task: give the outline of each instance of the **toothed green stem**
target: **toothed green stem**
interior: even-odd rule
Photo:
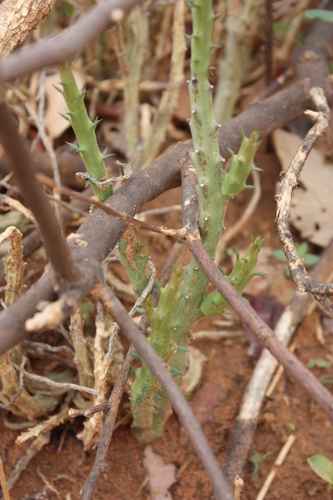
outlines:
[[[223,162],[219,152],[217,137],[219,126],[213,118],[211,88],[208,80],[209,62],[211,47],[211,34],[214,17],[211,8],[211,2],[204,0],[196,0],[191,8],[193,19],[193,34],[191,38],[192,59],[191,64],[191,78],[188,83],[189,87],[192,113],[190,122],[194,151],[191,156],[198,177],[199,225],[202,240],[210,256],[214,257],[218,241],[224,229],[224,219],[227,203],[239,192],[246,187],[245,180],[253,168],[253,157],[258,146],[257,134],[252,134],[250,139],[243,138],[239,155],[234,155],[231,173],[226,175],[222,168]],[[178,382],[181,382],[181,374],[185,373],[187,364],[186,347],[186,337],[193,324],[205,313],[199,308],[203,302],[208,280],[192,257],[190,264],[185,268],[182,292],[178,299],[168,311],[171,319],[173,315],[171,338],[174,345],[178,347],[173,352],[169,350],[165,361]],[[156,380],[152,379],[149,370],[143,367],[139,373],[132,392],[132,401],[136,399],[134,426],[139,426],[138,437],[147,441],[157,436],[170,410],[170,405],[166,402],[164,393],[159,391]],[[238,264],[232,277],[239,288],[255,273],[253,261],[256,261],[254,248]],[[151,394],[157,394],[161,399],[161,404],[157,405],[156,397]],[[246,271],[246,279],[241,279],[241,273]],[[159,338],[166,336],[167,332],[162,331]],[[256,240],[255,244],[258,248],[262,242]],[[140,406],[145,402],[146,406]]]
[[[232,160],[230,170],[225,176],[221,190],[223,196],[227,197],[228,199],[232,199],[244,189],[253,189],[254,186],[246,185],[246,180],[248,176],[255,168],[253,164],[254,157],[257,150],[260,145],[260,141],[258,141],[258,135],[256,131],[254,131],[249,138],[243,137],[240,149],[236,156],[231,150]]]
[[[257,262],[259,252],[264,244],[265,239],[260,240],[260,236],[253,241],[253,237],[251,237],[251,242],[244,258],[241,258],[237,250],[236,251],[236,256],[237,258],[236,263],[231,273],[228,277],[228,280],[241,295],[245,287],[254,276],[262,274],[255,271],[255,266]],[[227,302],[217,290],[206,296],[206,297],[202,303],[200,309],[205,316],[211,316],[223,313],[228,304]]]
[[[222,182],[223,160],[220,155],[218,143],[218,130],[220,126],[215,120],[212,109],[212,86],[208,80],[210,55],[212,47],[211,39],[214,16],[212,9],[212,2],[205,0],[195,0],[192,10],[193,32],[191,39],[191,49],[192,53],[191,64],[191,77],[188,81],[191,105],[191,118],[189,123],[193,140],[194,152],[190,155],[198,176],[198,196],[200,209],[199,224],[201,235],[208,253],[212,256],[215,250],[217,242],[222,230],[225,207],[220,192]]]
[[[242,4],[240,13],[235,13],[235,4],[233,0],[228,0],[228,11],[226,23],[227,32],[225,54],[224,59],[219,63],[218,74],[218,81],[215,95],[214,108],[215,115],[218,121],[223,124],[231,119],[239,94],[239,90],[246,75],[246,71],[252,48],[251,39],[251,27],[262,6],[262,0],[245,0]]]
[[[131,388],[132,409],[134,418],[133,423],[137,438],[142,442],[148,442],[157,437],[162,435],[164,423],[170,414],[171,410],[170,404],[166,396],[159,383],[145,363],[142,360],[142,367],[137,370],[135,380]],[[180,286],[183,274],[181,267],[173,270],[169,284],[164,288],[160,288],[160,299],[157,307],[155,309],[151,304],[151,300],[146,302],[146,314],[149,320],[151,328],[151,335],[148,341],[154,348],[164,363],[168,364],[173,353],[182,348],[174,343],[172,339],[174,328],[173,314],[180,297]],[[176,370],[172,373],[179,376],[182,374],[180,370]]]
[[[191,114],[190,125],[193,142],[194,151],[191,156],[198,177],[199,223],[201,237],[209,255],[214,257],[217,244],[224,228],[224,218],[228,199],[221,194],[223,171],[223,160],[220,155],[218,143],[218,133],[219,125],[214,118],[212,108],[212,86],[208,80],[210,62],[212,28],[215,17],[212,10],[212,2],[205,0],[196,0],[191,8],[192,15],[193,33],[191,37],[191,78],[188,82],[191,105]],[[175,328],[174,339],[177,344],[185,346],[187,333],[192,326],[202,315],[200,307],[208,280],[198,266],[196,262],[192,257],[191,263],[185,269],[182,297],[175,313]],[[184,352],[179,352],[171,359],[171,367],[182,370],[186,364],[186,358]]]
[[[149,258],[145,245],[137,240],[133,228],[129,226],[118,245],[119,256],[119,260],[125,269],[133,285],[133,289],[136,297],[140,296],[146,287],[148,282],[147,269],[147,265]]]
[[[63,95],[68,107],[69,111],[67,115],[62,115],[71,125],[77,138],[79,146],[73,144],[69,144],[75,152],[80,154],[82,160],[86,167],[87,171],[91,176],[100,181],[104,181],[108,178],[105,166],[105,159],[108,157],[106,149],[102,154],[98,146],[95,131],[96,127],[99,122],[97,119],[92,123],[89,117],[84,103],[85,89],[81,93],[77,86],[71,67],[70,63],[66,63],[58,69],[61,79],[63,90],[58,89]],[[113,194],[112,184],[104,187],[98,187],[91,181],[93,190],[96,196],[103,202]]]

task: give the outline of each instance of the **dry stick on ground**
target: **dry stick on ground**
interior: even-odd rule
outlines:
[[[235,150],[239,147],[241,140],[240,131],[244,130],[246,135],[257,129],[260,137],[265,137],[274,130],[281,127],[302,115],[309,105],[308,89],[314,86],[322,86],[329,101],[333,98],[332,85],[327,74],[327,48],[333,40],[333,31],[328,23],[315,21],[305,43],[295,54],[296,67],[300,80],[281,92],[251,107],[223,126],[219,132],[219,143],[222,156],[228,157],[227,147]],[[153,199],[160,194],[180,184],[180,166],[193,144],[178,145],[175,149],[129,180],[106,203],[119,212],[124,212],[133,216],[143,204]],[[72,243],[72,252],[76,261],[89,260],[90,265],[86,267],[82,285],[75,295],[75,300],[69,295],[70,301],[63,304],[59,321],[68,316],[86,295],[97,280],[101,262],[109,253],[109,249],[114,247],[127,225],[104,216],[99,210],[80,227],[76,234],[81,238],[81,246]],[[10,308],[0,314],[0,354],[22,340],[27,334],[24,322],[35,313],[38,302],[42,300],[54,300],[55,296],[52,285],[53,273],[49,272]],[[18,76],[23,63],[29,61],[28,67],[29,71],[43,66],[44,60],[32,59],[31,54],[35,55],[35,49],[28,49],[23,54],[18,52],[10,56],[4,61],[0,61],[0,82],[7,77],[14,78]],[[53,47],[58,53],[60,62],[65,61],[67,52],[61,53],[65,33],[52,41]],[[43,48],[50,46],[43,40]],[[38,50],[44,51],[40,45]]]
[[[93,467],[83,488],[83,494],[82,498],[87,500],[91,498],[100,475],[107,467],[106,460],[112,437],[121,400],[129,374],[135,360],[132,354],[136,351],[132,343],[126,356],[120,373],[109,399],[106,403],[108,406],[107,415],[102,432],[97,443],[97,451]],[[183,244],[176,242],[165,264],[159,280],[162,286],[166,285],[170,277],[173,266],[177,263],[183,249]],[[149,325],[147,318],[143,316],[140,321],[138,328],[144,335]],[[153,290],[153,305],[154,307],[158,304],[159,291],[157,287]]]
[[[312,88],[309,93],[315,104],[318,112],[308,111],[305,113],[312,117],[316,123],[309,131],[291,163],[283,179],[279,184],[276,197],[277,203],[277,230],[285,255],[287,259],[291,276],[296,285],[298,291],[311,293],[332,315],[333,312],[333,305],[326,297],[333,295],[333,283],[321,283],[317,282],[310,277],[305,268],[304,264],[297,251],[289,228],[289,222],[291,214],[291,203],[298,180],[305,163],[318,138],[324,134],[329,124],[330,112],[325,96],[321,88]]]
[[[196,177],[193,166],[189,163],[185,163],[183,167],[183,190],[187,192],[183,202],[184,211],[187,210],[188,223],[186,227],[188,231],[186,242],[189,246],[194,257],[199,266],[208,278],[244,322],[271,353],[285,368],[303,387],[333,421],[333,396],[300,361],[288,349],[277,337],[250,305],[237,291],[223,274],[222,274],[209,256],[198,234],[198,230],[196,226],[196,188],[195,183]]]
[[[169,371],[163,365],[160,359],[154,350],[148,343],[129,316],[121,303],[106,286],[100,285],[96,285],[92,291],[94,298],[102,303],[104,308],[114,319],[121,327],[125,335],[133,344],[138,353],[144,360],[160,383],[168,398],[171,403],[174,410],[190,437],[193,445],[209,477],[214,489],[215,493],[217,499],[225,500],[234,499],[229,487],[208,444],[201,428],[194,416],[193,413]],[[86,500],[91,497],[82,497]]]
[[[77,267],[64,239],[59,222],[56,218],[53,210],[35,176],[32,169],[28,151],[17,130],[16,125],[8,107],[3,101],[1,94],[0,96],[0,142],[6,151],[10,159],[12,168],[16,177],[21,193],[28,204],[36,219],[43,237],[45,247],[56,275],[61,280],[65,282],[70,282],[78,279],[78,272]]]
[[[244,392],[244,396],[241,408],[236,421],[228,446],[227,452],[224,461],[223,470],[231,485],[236,474],[242,474],[243,468],[251,445],[258,421],[260,409],[272,377],[278,365],[278,361],[271,355],[269,351],[265,350],[258,361],[251,378]],[[310,294],[302,294],[295,292],[294,298],[286,308],[275,328],[274,333],[284,344],[288,344],[298,325],[303,319],[307,315],[312,311],[316,304]],[[323,253],[320,261],[311,272],[314,279],[321,280],[333,277],[333,239],[330,244]]]
[[[256,499],[257,500],[264,500],[265,497],[278,471],[280,466],[282,465],[292,446],[297,437],[294,433],[288,437],[277,458],[272,469],[266,479]]]

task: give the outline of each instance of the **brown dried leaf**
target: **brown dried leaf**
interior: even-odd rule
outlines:
[[[304,239],[318,245],[323,247],[327,246],[333,235],[333,199],[332,195],[333,187],[333,166],[325,162],[325,159],[317,149],[313,149],[304,167],[300,177],[300,183],[302,187],[298,187],[293,198],[292,207],[291,222],[300,232]],[[277,154],[281,162],[283,170],[286,170],[289,166],[302,141],[299,136],[280,130],[273,132],[273,137]]]
[[[69,128],[70,125],[68,121],[63,118],[59,113],[66,114],[68,111],[67,105],[61,93],[56,90],[54,86],[61,88],[59,72],[46,77],[45,82],[45,92],[47,99],[47,110],[45,116],[45,125],[49,133],[50,138],[53,139],[58,137]],[[73,73],[80,92],[83,90],[85,81],[80,72],[74,69],[73,68]]]
[[[154,452],[152,446],[147,446],[144,451],[144,457],[143,464],[149,476],[149,485],[151,497],[151,500],[172,500],[172,497],[168,490],[176,481],[176,467],[173,463],[165,464],[161,456]]]

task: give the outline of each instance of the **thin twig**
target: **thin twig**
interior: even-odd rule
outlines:
[[[146,299],[150,293],[154,285],[156,273],[156,269],[151,260],[149,259],[148,264],[150,272],[149,280],[144,290],[131,309],[128,314],[131,318],[135,313],[137,308],[141,306]],[[106,355],[107,357],[112,358],[113,348],[114,342],[117,335],[120,329],[118,324],[116,324],[110,338],[109,343],[108,351]]]
[[[181,228],[180,230],[171,229],[161,226],[156,226],[146,223],[128,215],[126,213],[122,213],[118,212],[109,206],[101,202],[95,197],[89,197],[83,194],[63,186],[57,187],[56,186],[55,191],[71,197],[75,198],[79,200],[88,202],[93,205],[102,210],[107,214],[110,215],[118,220],[131,224],[138,229],[146,229],[150,231],[156,232],[168,236],[173,236],[179,239],[184,239],[184,232]]]
[[[145,219],[147,216],[164,214],[168,213],[172,211],[182,211],[182,206],[180,205],[170,205],[172,206],[158,207],[160,208],[151,209],[147,210],[136,215],[136,219],[139,220]]]
[[[13,363],[14,368],[20,373],[22,373],[26,378],[37,381],[49,386],[54,387],[60,388],[66,390],[74,390],[88,393],[96,395],[98,392],[97,390],[90,388],[71,383],[64,383],[56,382],[46,377],[41,376],[27,372],[26,370],[22,369]]]
[[[274,333],[265,323],[249,304],[236,290],[223,275],[218,269],[207,253],[200,239],[194,239],[189,245],[193,255],[200,267],[212,283],[235,311],[261,342],[271,353],[285,368],[303,387],[329,417],[333,421],[333,396],[296,357],[288,349],[274,334]]]
[[[333,295],[333,283],[318,283],[310,277],[305,268],[303,260],[300,258],[295,246],[289,227],[289,223],[291,212],[291,204],[294,192],[298,183],[298,179],[303,168],[307,158],[319,137],[323,135],[327,128],[329,123],[330,111],[324,94],[322,88],[311,88],[310,94],[317,108],[317,112],[309,111],[305,113],[309,115],[316,121],[315,125],[311,128],[297,152],[289,167],[283,180],[279,183],[278,190],[276,197],[277,203],[277,213],[276,217],[278,234],[286,257],[288,261],[289,270],[299,292],[303,293],[307,291],[313,295],[333,315],[333,305],[330,301],[326,300],[328,296]]]
[[[74,357],[75,353],[72,349],[67,346],[61,345],[63,346],[52,346],[48,344],[39,342],[35,342],[27,341],[27,340],[22,342],[22,346],[28,348],[33,349],[37,352],[44,351],[44,350],[55,353],[61,352],[65,352],[64,351],[72,357]]]
[[[110,402],[106,401],[102,403],[91,407],[87,409],[81,409],[83,410],[77,409],[69,409],[68,414],[71,417],[85,416],[85,417],[89,418],[96,413],[99,412],[104,411],[102,412],[107,413],[110,409]]]

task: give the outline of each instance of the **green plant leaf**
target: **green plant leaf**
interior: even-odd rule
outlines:
[[[306,254],[304,258],[304,265],[309,267],[314,265],[318,263],[320,261],[320,257],[318,255],[310,254]]]
[[[294,423],[290,422],[288,424],[288,429],[289,427],[290,431],[294,433],[295,431],[296,433],[296,425]]]
[[[329,484],[333,486],[333,463],[329,459],[324,456],[320,455],[315,455],[307,459],[307,460],[311,468],[318,476]]]
[[[321,9],[310,9],[305,12],[305,17],[308,19],[319,19],[326,22],[333,22],[333,12]]]
[[[317,367],[322,368],[326,368],[330,367],[330,363],[328,360],[322,359],[312,359],[307,363],[307,367],[310,368]]]
[[[273,251],[273,254],[276,259],[283,262],[287,262],[287,260],[284,253],[282,249],[278,249]]]
[[[257,455],[252,455],[249,460],[254,466],[253,471],[251,475],[251,477],[255,477],[255,476],[258,472],[259,468],[259,464],[263,462],[267,458],[271,455],[271,451],[267,453],[262,455],[256,454]]]

